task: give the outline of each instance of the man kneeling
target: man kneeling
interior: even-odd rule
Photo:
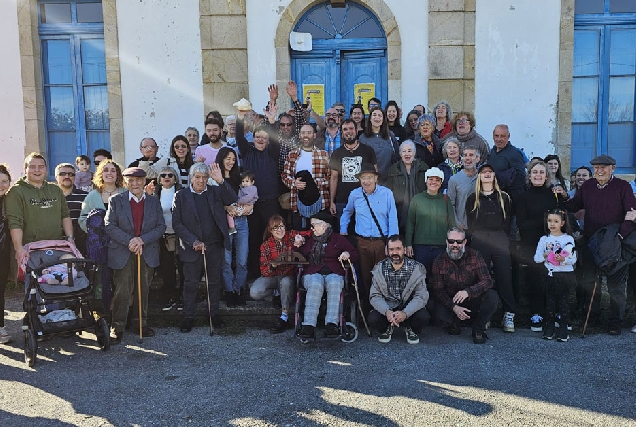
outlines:
[[[497,293],[492,289],[493,283],[489,273],[488,267],[480,253],[466,246],[466,236],[464,231],[459,228],[451,228],[447,233],[447,246],[446,251],[438,256],[433,263],[430,286],[433,300],[433,316],[444,324],[449,335],[457,335],[461,334],[460,321],[473,319],[472,337],[475,344],[484,344],[488,338],[485,332],[486,327],[497,307],[499,300]]]
[[[378,338],[379,342],[384,343],[390,342],[394,327],[404,326],[408,344],[418,344],[420,331],[428,323],[429,315],[425,308],[429,295],[425,284],[426,272],[425,267],[416,261],[405,257],[405,248],[402,237],[394,235],[389,238],[387,245],[388,257],[374,266],[372,273],[372,282],[370,292],[370,302],[373,308],[369,315],[369,324],[380,333]]]

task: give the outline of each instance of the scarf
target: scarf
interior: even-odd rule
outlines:
[[[319,236],[313,235],[314,243],[310,253],[310,265],[323,265],[323,260],[324,256],[325,248],[331,237],[333,230],[331,226],[328,226],[323,234]]]
[[[449,166],[452,172],[452,175],[454,175],[458,172],[463,168],[463,165],[460,159],[457,164],[453,164],[449,159],[446,159],[445,162],[447,166]]]

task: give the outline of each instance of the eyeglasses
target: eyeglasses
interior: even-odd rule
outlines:
[[[465,239],[460,239],[462,240],[456,239],[447,239],[448,244],[463,244],[463,243]]]
[[[469,123],[470,121],[470,120],[466,118],[462,118],[458,120],[457,121],[458,124],[462,124]]]
[[[380,104],[375,104],[371,103],[373,104],[369,104],[369,108],[380,107]]]
[[[280,231],[285,229],[285,225],[284,224],[281,224],[274,226],[269,229],[272,231]]]
[[[172,173],[164,173],[160,174],[160,177],[163,178],[173,178],[174,176],[174,174]]]
[[[71,177],[77,175],[73,172],[59,172],[58,175],[61,176],[67,176]]]
[[[293,123],[289,123],[281,122],[279,123],[280,127],[292,127],[293,125]]]
[[[324,116],[328,117],[332,117],[334,118],[339,116],[341,114],[337,113],[329,113]]]
[[[343,109],[337,109],[339,115],[343,115],[345,114],[345,110]]]
[[[174,149],[187,149],[188,147],[188,145],[176,145],[175,144]]]
[[[143,150],[146,151],[157,148],[157,146],[155,145],[151,146],[144,146],[140,147],[142,151]]]

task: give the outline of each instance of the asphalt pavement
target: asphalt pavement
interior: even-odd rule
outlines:
[[[23,360],[20,298],[8,300],[7,325],[16,341],[0,347],[0,426],[357,426],[362,425],[385,426],[631,426],[636,425],[636,335],[625,329],[620,337],[594,333],[581,340],[579,331],[574,331],[569,342],[546,341],[526,328],[509,335],[493,328],[488,331],[490,338],[485,346],[472,344],[469,328],[463,328],[461,336],[448,336],[439,328],[425,328],[419,345],[408,345],[402,330],[398,330],[389,344],[381,344],[362,333],[356,342],[347,344],[334,340],[320,340],[302,345],[290,332],[275,336],[258,327],[227,327],[211,338],[203,320],[188,334],[181,334],[175,326],[156,327],[157,335],[140,343],[133,333],[125,334],[122,344],[100,352],[92,333],[40,342],[37,363],[29,369]]]

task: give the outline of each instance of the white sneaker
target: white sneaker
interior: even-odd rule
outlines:
[[[531,331],[536,332],[542,332],[543,330],[542,324],[543,322],[543,317],[538,314],[534,314],[531,318],[531,328],[530,326]]]
[[[636,325],[634,325],[631,329],[632,334],[633,333],[636,333]]]
[[[6,327],[0,327],[0,343],[5,344],[9,343],[12,341],[12,337],[11,336],[6,329]]]
[[[515,332],[515,328],[514,321],[515,314],[510,312],[505,312],[504,315],[502,323],[503,323],[503,331],[506,332]]]

